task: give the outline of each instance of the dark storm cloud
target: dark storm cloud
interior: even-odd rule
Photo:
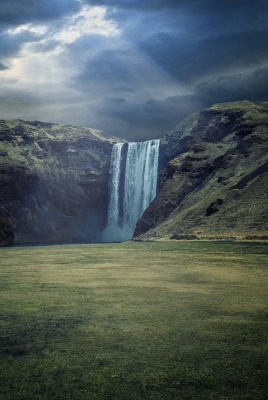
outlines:
[[[190,1],[126,1],[114,0],[100,1],[94,0],[87,3],[93,5],[103,5],[108,7],[108,16],[118,22],[122,29],[123,38],[134,45],[141,57],[144,56],[184,89],[182,94],[178,91],[178,96],[168,96],[163,93],[162,100],[158,97],[136,98],[135,94],[142,90],[150,90],[158,83],[150,79],[140,80],[133,73],[133,55],[130,49],[119,47],[111,49],[103,44],[95,55],[80,65],[80,72],[74,77],[73,84],[82,91],[101,94],[102,100],[93,105],[94,111],[99,115],[101,128],[115,134],[121,131],[124,137],[140,139],[143,137],[158,136],[182,119],[192,113],[209,106],[216,102],[241,100],[247,98],[253,100],[267,100],[266,67],[268,63],[268,32],[267,27],[268,3],[263,1],[214,1],[210,0]],[[141,63],[140,73],[146,75]]]
[[[198,96],[186,95],[182,95],[159,100],[152,99],[141,101],[130,101],[125,98],[107,98],[100,102],[93,105],[97,118],[99,128],[103,129],[110,134],[132,140],[140,141],[163,136],[164,133],[173,128],[177,123],[188,115],[198,111],[203,107]]]
[[[22,31],[22,32],[14,34],[2,33],[0,33],[0,56],[3,57],[9,57],[17,53],[21,48],[24,43],[37,41],[39,39],[39,35],[36,34],[28,31]]]
[[[251,18],[251,23],[254,23],[254,19],[258,17],[258,24],[262,21],[266,21],[265,13],[268,8],[266,0],[255,0],[253,3],[252,0],[186,0],[102,0],[85,0],[86,3],[93,6],[95,5],[108,7],[114,11],[122,10],[131,11],[149,12],[158,11],[163,12],[163,10],[171,11],[177,13],[179,12],[183,14],[191,16],[196,15],[203,17],[205,15],[207,20],[211,19],[211,22],[216,19],[228,20],[240,25],[240,22],[244,17]],[[125,18],[133,18],[133,14],[124,14],[124,19]],[[123,16],[120,12],[119,15]]]
[[[58,90],[58,95],[50,101],[49,94],[43,96],[38,118],[48,120],[52,118],[50,104],[55,109],[53,119],[60,118],[60,122],[83,124],[102,129],[108,133],[134,140],[140,140],[160,136],[189,114],[218,102],[246,99],[253,100],[267,100],[268,86],[268,2],[263,0],[84,0],[0,0],[0,54],[3,64],[0,64],[1,76],[8,74],[10,65],[8,58],[18,55],[24,43],[31,43],[33,53],[47,53],[61,45],[52,62],[45,64],[48,55],[44,54],[44,70],[51,72],[47,66],[56,65],[60,72],[59,83],[53,77],[53,97]],[[60,35],[54,35],[68,22],[64,17],[78,12],[86,4],[92,6],[104,6],[106,10],[105,19],[114,22],[119,30],[118,35],[84,32],[72,42],[60,42]],[[29,85],[28,93],[25,85],[21,93],[11,92],[10,99],[2,102],[11,108],[25,107],[25,116],[30,109],[37,110],[34,98],[35,88]],[[42,35],[27,31],[11,33],[5,30],[27,23],[48,25],[48,32]],[[5,86],[7,97],[9,86]],[[32,66],[29,60],[27,68]],[[21,100],[25,95],[25,103]],[[15,102],[16,94],[19,101]]]
[[[149,11],[161,9],[173,8],[180,8],[190,2],[186,0],[178,1],[180,0],[148,0],[144,1],[140,0],[85,0],[89,5],[93,5],[104,6],[114,8],[118,8],[130,10],[140,10],[144,11],[149,10]]]
[[[26,91],[18,90],[14,89],[10,89],[7,94],[4,90],[0,94],[1,113],[4,108],[7,112],[4,118],[12,118],[31,119],[35,119],[34,114],[41,105],[40,99],[37,96]],[[16,110],[16,116],[12,115],[12,110]],[[11,114],[8,113],[10,109]],[[30,115],[33,117],[26,117]],[[23,103],[23,109],[21,106]]]
[[[261,31],[245,32],[229,35],[190,40],[166,34],[159,34],[140,44],[141,49],[147,53],[150,57],[160,64],[170,73],[180,81],[185,83],[194,81],[215,72],[219,73],[235,70],[239,68],[248,68],[268,61],[267,42],[268,44],[268,30]]]
[[[97,91],[102,91],[107,93],[114,90],[116,93],[127,90],[134,91],[135,83],[134,78],[129,73],[130,66],[132,59],[131,52],[122,49],[116,50],[111,50],[107,49],[101,51],[91,60],[85,63],[83,70],[84,71],[75,77],[74,85],[79,86],[81,90],[95,89]]]
[[[218,1],[212,0],[145,0],[147,1],[141,0],[85,0],[90,5],[94,5],[105,6],[115,8],[115,7],[128,9],[151,10],[157,10],[165,8],[176,10],[177,9],[183,10],[187,10],[192,13],[199,12],[203,10],[210,10],[213,12],[225,12],[228,7],[232,9],[239,8],[243,11],[245,8],[252,7],[254,8],[252,0],[216,0]],[[255,6],[265,6],[266,2],[263,0],[255,0]]]
[[[209,105],[216,102],[227,102],[233,99],[238,100],[243,100],[245,99],[255,101],[255,100],[262,101],[268,101],[268,66],[264,67],[258,68],[249,72],[234,74],[230,76],[222,76],[209,82],[203,82],[196,87],[196,97],[199,98],[202,104]]]
[[[182,82],[193,82],[217,70],[220,74],[229,70],[257,65],[268,61],[267,45],[268,41],[268,1],[258,0],[254,2],[245,0],[230,1],[194,0],[176,1],[154,0],[148,1],[128,0],[87,0],[90,5],[105,5],[114,10],[109,14],[112,18],[121,22],[129,20],[123,31],[124,36],[134,41],[137,46],[169,73]]]
[[[2,29],[9,27],[27,23],[45,22],[53,20],[77,11],[81,8],[81,3],[77,0],[0,0],[0,25]]]

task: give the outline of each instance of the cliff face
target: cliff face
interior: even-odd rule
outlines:
[[[49,243],[98,241],[106,219],[108,195],[109,165],[112,143],[117,139],[106,137],[99,131],[71,126],[61,126],[55,124],[17,121],[0,121],[0,242],[4,245],[12,244],[15,236],[15,243]]]
[[[267,200],[268,182],[268,103],[242,102],[219,104],[190,117],[161,139],[161,164],[166,165],[160,172],[159,194],[151,205],[144,213],[142,218],[137,224],[134,236],[140,239],[157,238],[175,238],[179,239],[196,237],[201,238],[268,238],[268,204]]]
[[[160,148],[159,193],[137,224],[134,236],[139,239],[166,238],[182,239],[186,238],[268,238],[268,198],[268,103],[242,102],[219,104],[192,116],[162,138]],[[101,132],[92,129],[37,122],[0,121],[0,245],[50,243],[93,242],[99,241],[107,219],[109,180],[109,167],[112,145],[120,139],[104,136]]]

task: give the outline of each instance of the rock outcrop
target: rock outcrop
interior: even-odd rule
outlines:
[[[144,213],[142,218],[137,224],[134,236],[139,239],[192,237],[199,238],[251,238],[268,238],[268,204],[267,200],[268,186],[268,103],[255,103],[247,101],[240,102],[219,104],[192,116],[179,125],[161,139],[161,163],[164,167],[160,173],[159,193],[155,200]]]
[[[87,242],[98,241],[106,220],[108,196],[109,163],[112,146],[118,139],[104,136],[100,131],[72,126],[63,126],[55,124],[36,122],[0,121],[0,241],[2,245],[12,244],[15,236],[15,243],[19,244]]]

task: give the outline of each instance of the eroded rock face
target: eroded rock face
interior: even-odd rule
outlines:
[[[86,242],[98,241],[106,219],[108,197],[109,163],[112,145],[118,139],[106,137],[99,131],[71,126],[62,126],[54,124],[35,122],[11,121],[0,121],[0,187],[0,204],[3,210],[7,210],[15,238],[15,243],[53,243]],[[8,239],[4,238],[9,234],[1,233],[1,243],[7,241],[11,244],[11,232]],[[3,218],[7,222],[3,222],[1,232],[7,232],[8,228],[7,217]]]
[[[166,135],[161,141],[161,166],[165,165],[160,172],[159,181],[159,194],[151,205],[144,213],[142,218],[137,224],[134,236],[140,239],[193,235],[206,238],[225,238],[234,237],[243,238],[251,236],[258,237],[263,237],[267,234],[268,212],[267,200],[268,186],[268,103],[242,102],[219,104],[198,114],[193,115]]]
[[[14,244],[14,233],[11,219],[8,210],[3,207],[0,207],[0,246],[10,246]]]

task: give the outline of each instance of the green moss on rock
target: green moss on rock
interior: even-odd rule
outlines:
[[[109,164],[112,144],[120,139],[106,136],[100,131],[94,129],[77,127],[70,125],[63,126],[57,124],[16,120],[2,121],[0,123],[0,205],[9,210],[12,225],[15,236],[15,243],[55,243],[79,241],[84,242],[96,241],[105,222],[107,206],[109,171]]]
[[[192,116],[179,125],[172,131],[166,134],[161,141],[161,160],[163,168],[160,173],[160,187],[159,194],[138,223],[134,234],[141,239],[156,238],[169,238],[175,235],[195,235],[201,238],[225,238],[266,237],[268,233],[268,205],[267,201],[268,185],[268,173],[267,169],[268,151],[268,103],[243,101],[232,103],[216,104],[210,108]],[[225,199],[220,205],[218,199]]]

